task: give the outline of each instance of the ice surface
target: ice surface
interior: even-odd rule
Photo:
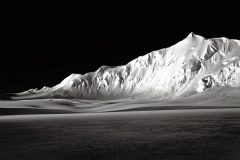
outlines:
[[[66,78],[59,84],[51,88],[44,88],[40,90],[29,90],[18,94],[12,99],[64,98],[83,99],[121,99],[125,98],[140,99],[172,100],[183,99],[195,96],[199,97],[208,90],[211,90],[211,93],[215,92],[220,95],[224,90],[218,88],[228,88],[236,90],[240,85],[240,41],[226,38],[215,38],[207,39],[191,32],[185,39],[170,47],[154,51],[145,55],[139,57],[131,61],[125,65],[114,67],[104,66],[100,67],[97,71],[84,74],[72,74]]]

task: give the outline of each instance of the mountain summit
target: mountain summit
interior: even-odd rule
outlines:
[[[160,99],[173,99],[179,97],[185,97],[197,94],[200,94],[210,89],[216,89],[220,87],[236,87],[240,86],[240,41],[226,38],[215,38],[207,39],[191,32],[185,39],[170,47],[150,52],[131,61],[125,65],[115,67],[105,66],[100,67],[97,71],[84,74],[72,74],[66,78],[59,84],[51,88],[44,87],[42,90],[32,89],[21,93],[15,94],[21,98],[25,99],[38,98],[66,98],[89,99],[112,99],[125,98],[129,97],[143,99],[153,98]]]

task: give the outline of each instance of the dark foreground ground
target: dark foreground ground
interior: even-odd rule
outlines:
[[[125,112],[103,113],[92,113],[45,115],[0,116],[0,160],[70,160],[74,159],[83,160],[93,159],[110,160],[171,160],[240,160],[240,109],[236,108],[230,108],[228,109],[206,109],[159,111],[137,111]]]

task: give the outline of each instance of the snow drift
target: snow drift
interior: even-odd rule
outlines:
[[[41,90],[33,89],[20,93],[18,93],[16,98],[24,99],[39,98],[65,98],[88,99],[119,99],[128,97],[139,99],[173,99],[192,96],[206,91],[210,89],[215,89],[223,87],[236,87],[240,86],[240,41],[226,38],[216,38],[206,39],[196,34],[190,33],[185,39],[170,47],[163,49],[157,50],[135,59],[125,65],[114,67],[104,66],[100,67],[97,71],[84,74],[72,74],[66,78],[59,84],[51,88],[45,87]]]

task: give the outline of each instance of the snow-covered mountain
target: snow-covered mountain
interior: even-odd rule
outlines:
[[[196,34],[190,33],[185,39],[170,47],[154,51],[143,56],[141,56],[124,65],[116,67],[102,66],[97,71],[84,74],[72,74],[66,78],[59,84],[51,88],[44,87],[43,89],[39,90],[33,89],[17,94],[21,98],[68,98],[91,99],[113,99],[130,97],[135,98],[142,98],[171,99],[182,97],[186,97],[204,92],[210,88],[215,89],[222,87],[236,87],[240,86],[240,41],[226,38],[216,38],[206,39]]]

